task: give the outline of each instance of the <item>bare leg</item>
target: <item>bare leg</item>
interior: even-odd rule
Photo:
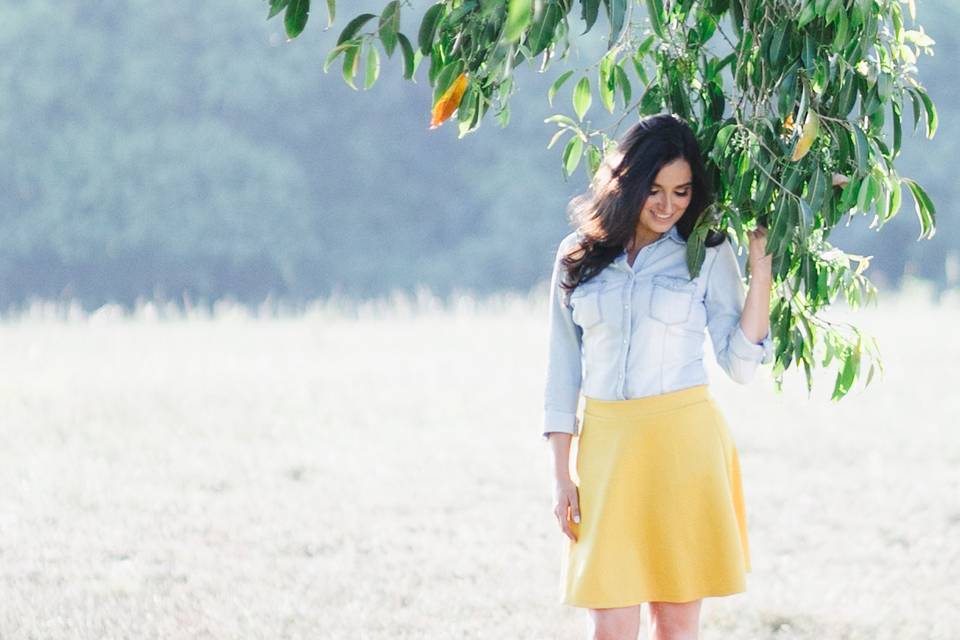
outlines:
[[[641,605],[634,605],[626,607],[595,609],[589,609],[593,624],[593,632],[590,640],[637,640],[641,621]]]
[[[702,599],[681,603],[667,602],[650,602],[650,640],[697,640],[699,631],[699,616]]]

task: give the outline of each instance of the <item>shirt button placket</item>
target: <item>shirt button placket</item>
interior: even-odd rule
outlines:
[[[634,273],[631,269],[625,289],[624,318],[623,325],[624,329],[621,353],[621,359],[620,370],[618,378],[618,398],[625,399],[624,389],[626,364],[629,345],[629,339],[632,332],[632,319],[630,313],[630,302],[632,298],[633,288]]]

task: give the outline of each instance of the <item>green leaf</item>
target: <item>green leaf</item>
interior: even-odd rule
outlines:
[[[549,149],[568,131],[564,128],[559,128],[554,134],[551,138],[546,148]]]
[[[397,32],[399,28],[400,20],[400,5],[399,0],[393,0],[386,5],[380,16],[378,28],[379,37],[384,47],[387,57],[391,57],[397,43]]]
[[[379,75],[379,66],[380,68],[379,54],[375,45],[371,42],[367,52],[365,71],[364,90],[368,89],[372,87]]]
[[[397,38],[400,45],[404,63],[403,77],[406,79],[412,79],[414,71],[415,53],[409,40],[403,33],[397,32]]]
[[[893,89],[893,77],[888,73],[884,72],[879,74],[877,81],[877,92],[881,102],[886,102],[891,97]]]
[[[932,238],[935,232],[935,208],[933,203],[924,189],[915,181],[909,178],[900,178],[901,182],[907,184],[914,198],[916,213],[921,225],[921,233],[918,239],[925,238]]]
[[[900,103],[895,100],[890,103],[890,111],[892,115],[893,125],[893,152],[894,158],[900,154],[900,146],[903,141],[903,126],[901,123],[902,119],[900,113]]]
[[[831,48],[834,52],[841,53],[847,44],[848,40],[849,19],[848,19],[846,10],[841,10],[838,16],[836,29],[833,41],[832,40]]]
[[[726,125],[720,129],[716,137],[711,154],[719,161],[725,152],[729,140],[738,125],[734,123]]]
[[[821,166],[817,164],[807,185],[807,200],[813,212],[819,212],[823,206],[824,197],[828,190],[826,174]]]
[[[749,200],[753,179],[753,171],[750,170],[750,154],[745,150],[740,156],[736,171],[736,177],[733,187],[733,201],[738,204],[743,203]]]
[[[642,64],[642,57],[635,54],[631,59],[636,73],[638,77],[646,88],[650,84],[648,75]]]
[[[579,135],[575,134],[568,142],[563,153],[563,164],[564,170],[567,176],[572,175],[579,163],[583,152],[583,142]]]
[[[797,20],[797,27],[801,29],[813,20],[817,14],[815,4],[813,0],[805,0],[805,2],[799,13]]]
[[[661,112],[663,103],[663,95],[659,84],[655,83],[648,86],[641,99],[641,104],[640,109],[641,115],[649,115]]]
[[[635,52],[635,56],[638,58],[641,58],[648,53],[653,44],[654,40],[654,36],[650,35],[639,44]]]
[[[429,55],[433,45],[433,42],[437,28],[444,11],[444,5],[441,1],[430,7],[425,13],[421,22],[418,34],[418,45],[419,49],[424,56]]]
[[[476,104],[476,98],[477,88],[476,83],[469,81],[462,96],[461,101],[456,111],[458,123],[464,128],[460,131],[470,130],[470,125],[474,120]]]
[[[813,213],[809,205],[805,199],[801,198],[798,205],[799,217],[799,228],[804,239],[808,238],[812,229],[813,223]]]
[[[901,184],[899,180],[895,180],[891,186],[889,197],[889,202],[887,206],[887,218],[893,217],[899,210],[902,203]]]
[[[858,124],[854,123],[852,125],[855,142],[855,155],[859,174],[866,174],[869,169],[869,146],[865,134]]]
[[[706,251],[706,246],[703,239],[694,238],[690,238],[687,243],[686,262],[687,260],[688,271],[693,278],[698,275],[704,259]]]
[[[353,80],[359,69],[359,57],[360,45],[347,49],[343,59],[342,75],[346,83],[355,90],[359,90]]]
[[[592,99],[590,85],[588,77],[583,76],[578,82],[574,89],[573,102],[574,109],[578,117],[581,121],[592,103]]]
[[[816,43],[812,34],[805,33],[803,47],[801,57],[804,67],[808,74],[808,76],[813,74],[815,70],[815,63],[817,58],[816,49]]]
[[[609,53],[601,59],[598,69],[598,85],[601,102],[608,112],[612,113],[614,109],[615,91],[615,79],[613,72],[614,63],[612,53]]]
[[[280,12],[284,10],[288,4],[289,0],[270,0],[270,9],[268,14],[267,19],[268,20],[272,18]]]
[[[851,389],[855,374],[855,363],[853,353],[847,353],[844,362],[843,368],[838,372],[834,387],[834,391],[831,399],[836,400],[841,398]]]
[[[614,66],[615,81],[620,87],[624,103],[624,109],[628,106],[632,97],[632,88],[630,82],[626,73],[620,64]]]
[[[875,193],[874,180],[873,176],[868,174],[860,184],[858,193],[856,206],[859,212],[863,213],[867,212],[873,199],[873,194]]]
[[[323,71],[327,73],[329,67],[332,63],[340,54],[349,49],[359,46],[359,41],[349,41],[334,47],[328,54],[325,59],[323,66]]]
[[[333,23],[335,19],[336,13],[336,0],[326,0],[327,9],[328,15],[328,22],[327,27],[329,28]]]
[[[285,31],[289,39],[296,38],[304,29],[308,19],[309,7],[309,0],[289,0],[286,10],[284,18]]]
[[[654,32],[661,38],[665,38],[664,19],[663,5],[661,0],[645,0],[649,19]]]
[[[531,48],[531,56],[537,55],[548,47],[553,41],[554,35],[557,25],[563,16],[559,5],[557,1],[553,1],[547,3],[540,20],[535,21],[532,25],[528,37],[528,43]]]
[[[555,122],[562,127],[567,127],[576,131],[578,130],[578,125],[573,119],[568,116],[561,114],[555,114],[544,119],[544,122]]]
[[[696,277],[699,273],[705,258],[706,250],[705,239],[711,228],[713,217],[712,213],[715,213],[715,209],[709,209],[697,221],[686,242],[686,260],[689,274],[691,279]]]
[[[589,145],[586,152],[587,160],[587,167],[592,180],[602,161],[602,152],[593,144]]]
[[[855,206],[859,192],[860,185],[862,184],[862,180],[858,180],[855,178],[851,178],[844,187],[842,192],[840,201],[842,210],[846,211]]]
[[[832,24],[835,20],[843,7],[843,0],[830,0],[826,8],[825,17],[827,23]]]
[[[927,118],[926,121],[926,135],[928,139],[932,139],[934,137],[938,124],[938,115],[933,102],[932,101],[924,89],[914,89],[924,104]]]
[[[799,68],[799,63],[794,63],[790,70],[785,74],[778,90],[778,109],[781,119],[785,119],[789,114],[793,113],[797,98],[797,71]]]
[[[774,183],[770,178],[776,165],[776,158],[772,158],[757,175],[757,184],[756,195],[754,203],[754,210],[758,215],[764,213],[768,208],[774,189]]]
[[[600,0],[581,0],[581,18],[585,23],[585,29],[581,35],[586,34],[593,26],[598,16],[598,13]]]
[[[786,244],[787,240],[787,233],[790,226],[791,217],[790,204],[792,197],[788,196],[781,192],[776,205],[773,215],[773,222],[769,232],[769,238],[766,246],[767,254],[774,255],[778,255],[782,253],[783,248]]]
[[[532,0],[509,0],[506,24],[503,38],[506,42],[510,43],[518,41],[532,19]]]
[[[713,36],[717,28],[717,21],[715,17],[709,13],[704,13],[698,17],[696,33],[698,44],[706,44]]]
[[[562,86],[573,74],[573,70],[568,70],[559,76],[550,87],[548,91],[548,102],[552,108],[552,101],[556,94]]]
[[[608,39],[607,48],[611,49],[618,38],[623,28],[625,19],[626,9],[626,0],[604,0],[604,5],[607,10],[608,19],[610,26],[610,33]]]
[[[918,128],[922,106],[921,101],[912,88],[907,90],[907,92],[911,99],[914,125],[914,132]]]
[[[789,44],[790,28],[790,22],[785,24],[781,23],[773,27],[774,33],[770,46],[768,59],[773,67],[780,67],[785,59]]]
[[[348,23],[341,32],[336,43],[338,45],[352,39],[367,22],[376,17],[373,13],[365,13],[357,16]]]

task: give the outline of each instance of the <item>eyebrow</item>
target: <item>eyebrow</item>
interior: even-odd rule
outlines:
[[[690,181],[677,186],[677,188],[687,187],[688,186],[692,185],[692,181]],[[656,186],[661,187],[663,186],[656,182],[654,182],[652,186]]]

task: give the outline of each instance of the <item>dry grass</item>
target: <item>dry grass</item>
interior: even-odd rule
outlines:
[[[0,638],[312,638],[583,638],[586,612],[559,605],[560,560],[566,542],[552,518],[549,449],[538,437],[545,339],[543,299],[509,297],[478,301],[464,297],[450,310],[423,296],[355,307],[338,300],[297,311],[268,305],[253,313],[223,303],[212,314],[145,303],[131,317],[109,307],[92,314],[40,303],[0,324],[0,567]],[[779,396],[766,375],[739,387],[711,366],[712,385],[737,441],[743,467],[754,568],[745,594],[705,600],[702,616],[703,638],[944,639],[960,635],[960,437],[953,367],[960,357],[960,307],[935,307],[915,297],[889,301],[851,316],[881,342],[887,375],[835,405],[828,401],[832,381],[823,377],[808,401],[801,377],[791,377]]]

